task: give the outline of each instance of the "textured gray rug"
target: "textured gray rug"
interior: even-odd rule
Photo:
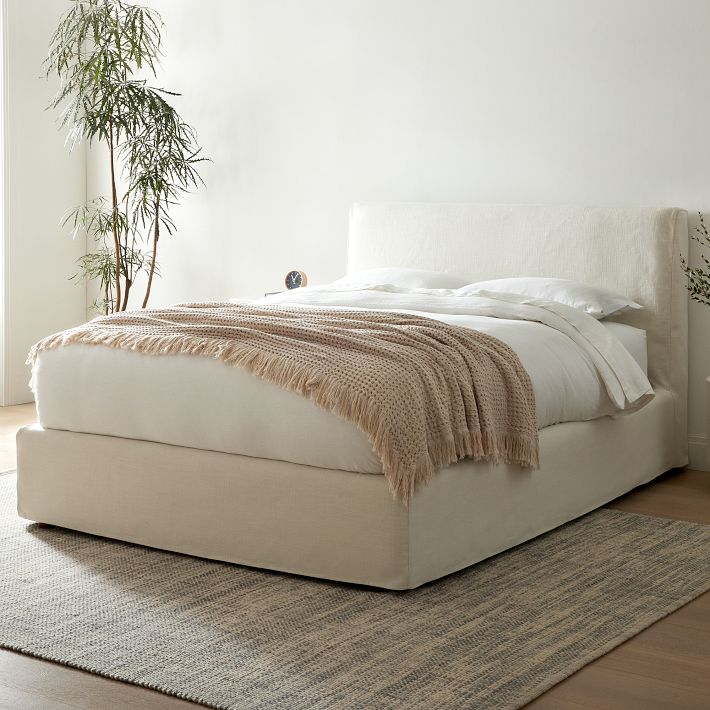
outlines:
[[[467,570],[409,593],[384,592],[221,564],[56,529],[41,529],[17,519],[14,509],[15,475],[0,475],[0,645],[219,708],[286,710],[518,708],[600,655],[710,588],[710,527],[603,510]]]

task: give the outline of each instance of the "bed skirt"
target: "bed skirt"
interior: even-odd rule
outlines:
[[[251,566],[397,590],[413,588],[456,571],[548,531],[595,508],[687,461],[674,439],[674,397],[662,389],[651,403],[633,415],[554,425],[540,431],[540,470],[531,471],[512,466],[463,461],[439,471],[430,485],[417,492],[408,507],[393,498],[382,475],[354,473],[137,440],[28,427],[18,431],[18,513],[24,518],[162,549]]]

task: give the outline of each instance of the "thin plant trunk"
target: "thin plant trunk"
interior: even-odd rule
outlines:
[[[126,276],[125,283],[125,287],[123,296],[123,300],[121,310],[124,311],[127,309],[129,294],[132,285],[132,281]]]
[[[132,257],[135,253],[135,246],[136,234],[135,229],[131,229],[131,236],[130,252],[127,253],[131,255],[126,264],[125,285],[125,290],[123,300],[122,310],[126,311],[128,304],[130,291],[134,281],[134,261]],[[129,192],[126,190],[124,201],[125,203],[124,212],[126,224],[129,224]],[[127,236],[125,241],[128,242]]]
[[[142,308],[146,308],[149,300],[154,275],[156,266],[158,242],[159,238],[159,197],[156,201],[155,218],[153,230],[153,237],[151,261],[145,296],[142,304]]]
[[[118,202],[115,172],[114,147],[113,131],[110,127],[109,134],[110,168],[111,178],[113,216],[112,220],[116,267],[115,280],[115,299],[113,313],[121,310],[121,260],[120,240],[116,218],[116,213]]]

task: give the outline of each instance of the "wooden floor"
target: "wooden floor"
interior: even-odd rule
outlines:
[[[582,710],[587,707],[602,710],[708,710],[710,706],[710,593],[707,593],[581,670],[526,707],[530,710]],[[151,691],[0,649],[0,709],[25,710],[67,710],[72,708],[124,710],[135,709],[165,710],[199,706]],[[710,524],[710,473],[685,470],[673,472],[609,505],[621,510]],[[35,413],[29,404],[22,407],[0,408],[0,470],[14,469],[14,433],[18,426],[32,421]]]
[[[0,407],[0,471],[7,471],[16,467],[16,458],[15,435],[18,428],[27,424],[33,423],[36,419],[34,404],[29,404],[10,407]]]

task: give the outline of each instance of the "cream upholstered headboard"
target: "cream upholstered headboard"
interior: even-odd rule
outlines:
[[[356,204],[351,208],[348,250],[348,273],[384,265],[449,271],[472,281],[510,276],[546,276],[567,278],[614,289],[643,304],[644,310],[622,315],[617,319],[648,331],[649,377],[654,386],[668,388],[676,395],[678,415],[685,423],[687,390],[687,297],[679,264],[680,252],[686,253],[688,237],[687,213],[681,209],[638,207],[592,207],[536,205],[387,203],[383,204]]]

